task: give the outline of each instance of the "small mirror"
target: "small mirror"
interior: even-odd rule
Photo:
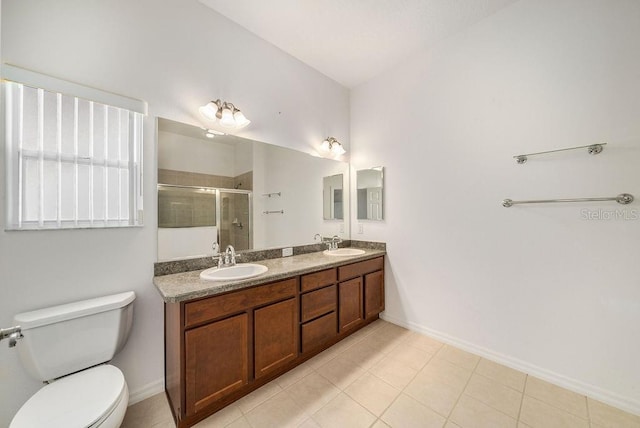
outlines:
[[[326,220],[344,220],[343,189],[343,174],[335,174],[337,175],[328,176],[323,178],[323,218]]]
[[[383,167],[374,167],[374,168],[357,171],[357,220],[383,220]]]

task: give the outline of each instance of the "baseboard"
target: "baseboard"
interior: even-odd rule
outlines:
[[[495,362],[534,376],[559,386],[610,405],[633,414],[640,415],[640,402],[593,385],[576,380],[516,358],[511,357],[460,339],[441,332],[430,329],[412,322],[402,320],[383,313],[380,317],[386,321],[426,335],[440,341],[457,347]]]
[[[146,385],[134,391],[130,391],[129,400],[129,406],[144,400],[152,396],[164,391],[164,378],[162,378]]]

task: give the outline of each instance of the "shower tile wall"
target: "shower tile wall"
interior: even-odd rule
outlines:
[[[231,177],[198,173],[163,169],[158,169],[158,184],[167,184],[189,186],[197,186],[221,188],[234,188],[234,182],[235,178]]]
[[[246,190],[254,190],[252,185],[253,181],[253,171],[250,171],[233,178],[234,184],[233,188],[237,189]]]

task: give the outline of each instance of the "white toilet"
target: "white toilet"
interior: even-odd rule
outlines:
[[[17,342],[17,347],[22,364],[32,377],[49,383],[29,399],[20,409],[11,422],[10,428],[37,428],[41,427],[116,428],[121,425],[128,404],[129,392],[122,372],[114,366],[106,364],[125,345],[132,324],[134,291],[117,294],[18,314],[14,319],[15,324],[20,326],[24,337]]]

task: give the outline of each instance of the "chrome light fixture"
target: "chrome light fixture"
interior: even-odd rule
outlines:
[[[229,128],[242,128],[248,125],[250,122],[238,108],[231,103],[218,99],[214,101],[211,101],[205,105],[200,107],[199,110],[200,114],[210,121],[218,121],[221,126]]]
[[[326,153],[330,153],[335,156],[339,156],[345,154],[346,152],[341,143],[337,141],[334,137],[328,137],[322,142],[321,146],[321,150]]]

